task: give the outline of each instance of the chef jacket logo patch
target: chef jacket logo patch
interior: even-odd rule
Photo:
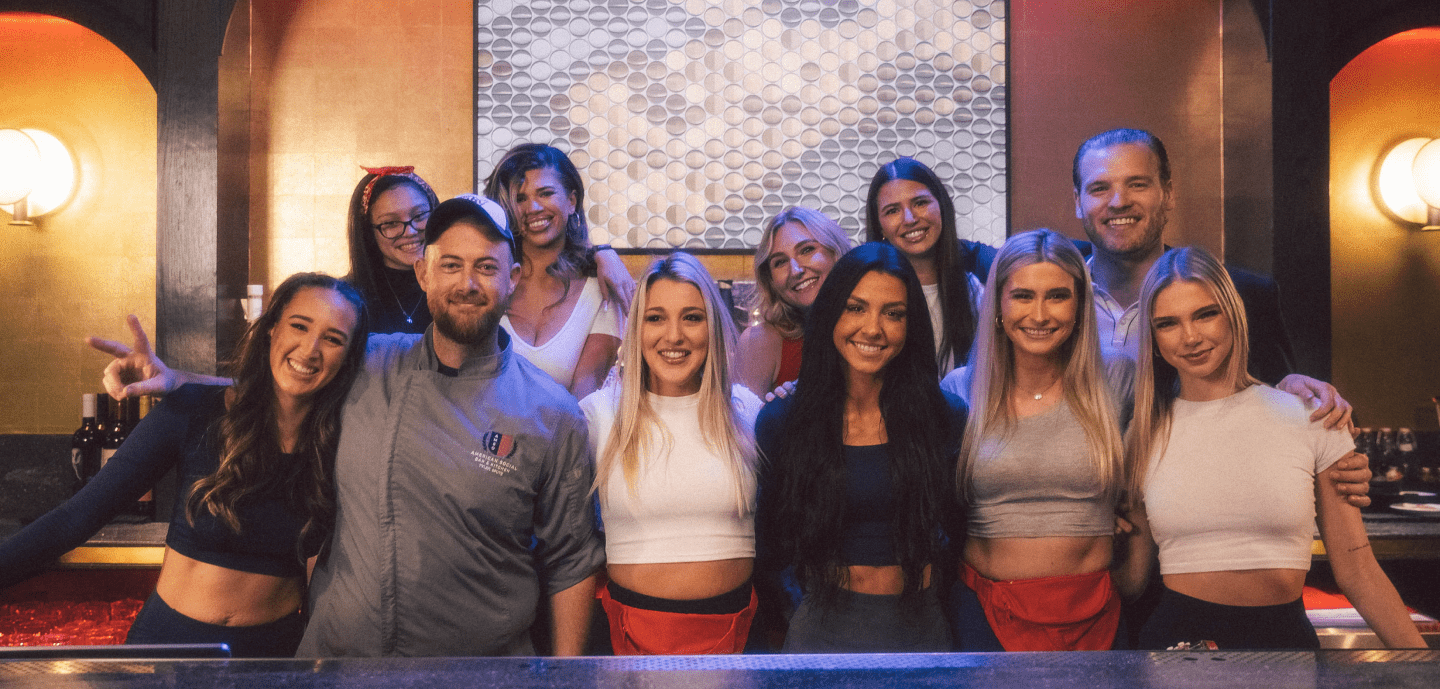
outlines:
[[[483,448],[491,454],[502,459],[507,458],[514,452],[515,446],[514,436],[491,431],[482,435],[481,439]]]
[[[518,466],[506,460],[515,451],[515,441],[513,436],[492,431],[481,435],[482,450],[471,450],[472,460],[481,468],[495,475],[504,476],[516,470]]]

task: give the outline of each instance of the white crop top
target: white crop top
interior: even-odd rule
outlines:
[[[599,497],[608,563],[637,564],[714,561],[755,556],[753,507],[740,515],[737,509],[737,490],[727,463],[706,444],[699,431],[699,395],[665,397],[647,393],[653,410],[670,434],[669,452],[665,456],[641,458],[636,492],[631,493],[618,463]],[[581,400],[597,458],[610,438],[620,395],[619,386],[608,386]],[[746,388],[737,384],[732,389],[734,408],[740,424],[752,429],[762,402]],[[753,506],[756,487],[754,473],[746,474],[741,488]],[[650,446],[656,453],[666,448],[659,428],[651,428]]]
[[[1163,456],[1152,456],[1145,484],[1145,502],[1163,574],[1278,568],[1308,570],[1315,532],[1314,477],[1354,449],[1353,441],[1344,430],[1326,430],[1320,422],[1309,422],[1309,411],[1296,396],[1260,384],[1221,399],[1204,402],[1175,401],[1173,425]]]
[[[516,335],[508,316],[502,316],[500,324],[511,336],[511,346],[514,352],[522,356],[554,378],[556,382],[568,389],[572,382],[575,368],[578,363],[586,341],[592,333],[622,337],[621,315],[616,307],[603,300],[598,278],[587,278],[580,295],[564,325],[549,340],[538,346],[532,346]]]

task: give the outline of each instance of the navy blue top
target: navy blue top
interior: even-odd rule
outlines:
[[[892,566],[899,563],[894,553],[892,526],[897,506],[887,444],[867,446],[842,446],[842,458],[845,464],[846,504],[842,523],[841,564],[847,566]],[[756,420],[755,435],[759,449],[771,464],[785,462],[780,449],[786,429],[791,398],[779,398],[765,405]],[[949,475],[953,475],[955,464],[968,415],[968,408],[960,398],[944,392],[949,423],[940,453],[934,458]],[[767,548],[768,544],[757,542],[757,549]],[[761,492],[767,490],[762,479]]]
[[[845,463],[846,487],[846,507],[843,518],[844,530],[841,547],[843,565],[876,566],[888,566],[897,564],[891,541],[891,524],[895,516],[896,506],[887,444],[867,446],[843,446],[842,450]]]
[[[296,546],[306,518],[277,497],[252,496],[239,502],[236,510],[242,529],[238,535],[206,510],[198,510],[193,527],[184,515],[192,484],[215,471],[218,465],[218,422],[225,412],[224,386],[187,385],[168,395],[139,424],[97,475],[77,494],[0,545],[0,586],[8,586],[29,576],[87,540],[118,513],[149,490],[170,468],[178,465],[179,482],[166,544],[177,552],[201,562],[245,572],[284,577],[302,577],[306,570]],[[304,552],[306,557],[318,553],[320,543],[307,543]]]

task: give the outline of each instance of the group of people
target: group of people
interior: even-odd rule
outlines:
[[[998,249],[958,239],[953,204],[938,177],[908,157],[881,166],[865,199],[867,243],[854,248],[836,222],[813,209],[787,208],[766,225],[754,259],[760,321],[739,335],[711,276],[694,256],[674,251],[633,281],[613,251],[588,245],[580,174],[560,150],[526,143],[507,153],[485,184],[485,193],[440,201],[411,168],[368,169],[350,203],[351,276],[295,275],[282,283],[238,347],[231,379],[173,372],[154,356],[133,317],[134,345],[92,341],[115,357],[105,380],[113,395],[167,394],[89,486],[0,547],[1,585],[29,575],[84,539],[172,465],[183,475],[158,586],[131,632],[131,643],[226,642],[238,656],[508,655],[534,653],[531,624],[542,609],[549,652],[581,654],[594,608],[603,610],[616,654],[993,650],[1098,650],[1212,639],[1223,648],[1316,647],[1300,601],[1316,515],[1339,584],[1389,647],[1424,645],[1369,549],[1359,515],[1369,473],[1348,436],[1349,407],[1328,384],[1292,374],[1272,282],[1225,268],[1201,248],[1167,249],[1160,240],[1173,200],[1166,150],[1148,131],[1115,129],[1088,140],[1075,155],[1075,210],[1091,242],[1074,242],[1045,229],[1015,235]],[[1148,591],[1160,593],[1144,620],[1121,611]]]

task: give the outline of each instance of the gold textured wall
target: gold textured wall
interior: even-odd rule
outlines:
[[[1440,138],[1440,71],[1440,27],[1404,32],[1375,44],[1351,61],[1331,82],[1331,200],[1330,207],[1333,382],[1354,405],[1356,422],[1369,426],[1409,426],[1431,430],[1439,428],[1430,397],[1440,393],[1440,242],[1440,232],[1423,232],[1389,218],[1375,203],[1370,184],[1378,159],[1392,146],[1410,137]]]
[[[427,0],[423,2],[356,2],[352,0],[251,0],[251,251],[251,281],[271,288],[296,271],[318,270],[341,276],[349,271],[345,235],[346,210],[350,194],[363,173],[359,166],[413,165],[442,198],[472,191],[473,0]]]
[[[586,176],[592,239],[620,246],[742,248],[756,244],[764,220],[785,206],[798,204],[821,209],[858,237],[866,188],[878,166],[899,156],[914,156],[934,168],[955,198],[960,236],[997,244],[1005,239],[1005,104],[1006,17],[1004,0],[838,0],[653,0],[626,2],[598,0],[480,0],[476,7],[476,177],[483,178],[512,144],[525,141],[549,143],[565,150]]]
[[[0,13],[0,79],[6,94],[0,101],[0,127],[33,128],[51,132],[69,146],[79,166],[79,190],[71,202],[27,227],[6,226],[10,215],[0,210],[0,386],[0,433],[70,433],[79,423],[81,393],[97,391],[106,356],[90,350],[81,340],[90,333],[121,337],[124,313],[133,313],[153,327],[155,298],[156,154],[157,148],[156,93],[142,73],[118,48],[90,30],[63,19],[33,14]]]

